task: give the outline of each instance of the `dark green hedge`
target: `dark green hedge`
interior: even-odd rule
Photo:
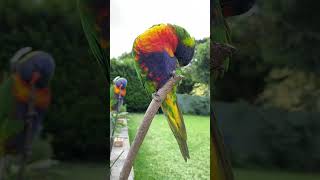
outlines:
[[[185,94],[178,94],[178,101],[181,109],[183,113],[187,114],[204,115],[209,115],[210,113],[210,106],[209,97],[194,96]]]
[[[140,81],[134,68],[133,59],[130,57],[122,61],[111,60],[110,75],[110,79],[111,77],[110,83],[115,77],[120,76],[126,78],[128,81],[127,88],[127,93],[125,97],[124,104],[126,104],[127,110],[129,112],[144,112],[147,108],[151,100],[150,95],[147,94]]]
[[[320,170],[319,164],[320,162],[320,113],[310,112],[289,112],[278,109],[260,109],[249,105],[245,103],[235,103],[231,104],[223,103],[216,103],[215,107],[218,120],[221,124],[224,134],[226,143],[231,150],[233,164],[237,167],[249,167],[254,166],[258,167],[281,168],[291,170],[303,170],[307,171]]]

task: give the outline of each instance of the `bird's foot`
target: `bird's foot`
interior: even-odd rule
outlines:
[[[219,52],[225,55],[230,56],[234,53],[236,52],[236,48],[233,46],[229,44],[218,43],[214,43],[213,41],[213,46],[212,46],[215,51],[221,51]]]
[[[211,67],[215,75],[216,74],[223,74],[225,70],[225,66],[224,64],[226,59],[234,54],[236,50],[236,48],[228,44],[216,43],[212,43],[211,54],[212,52],[212,60]]]
[[[171,77],[175,77],[176,75],[176,71],[175,70],[170,73]]]
[[[157,102],[161,102],[161,99],[158,93],[156,92],[152,94],[152,98]]]

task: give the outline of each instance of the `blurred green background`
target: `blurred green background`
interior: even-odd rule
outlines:
[[[77,9],[75,0],[66,1],[54,0],[27,0],[23,1],[15,0],[1,0],[0,3],[0,42],[1,46],[0,53],[0,84],[2,79],[9,71],[9,60],[14,53],[19,49],[23,47],[28,46],[49,52],[54,57],[56,65],[56,69],[53,80],[51,82],[52,100],[47,117],[44,120],[44,130],[42,134],[50,139],[51,144],[53,148],[53,158],[61,160],[98,160],[103,161],[102,157],[106,157],[106,143],[107,125],[106,121],[107,117],[107,102],[106,98],[107,90],[107,84],[97,64],[95,59],[93,59],[83,32]]]

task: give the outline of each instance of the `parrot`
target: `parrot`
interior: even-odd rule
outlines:
[[[185,29],[180,26],[171,24],[158,24],[151,27],[143,33],[138,36],[134,41],[132,51],[136,71],[141,82],[147,93],[151,95],[158,90],[172,77],[174,73],[181,73],[181,67],[188,65],[193,58],[195,46],[195,40]],[[187,135],[183,117],[179,107],[176,93],[177,89],[177,85],[175,85],[172,90],[167,95],[161,106],[163,112],[167,118],[170,127],[177,141],[181,153],[185,161],[190,158],[187,143]]]
[[[51,99],[51,93],[49,87],[49,83],[53,76],[55,68],[54,58],[49,54],[43,51],[31,51],[30,47],[20,49],[10,61],[10,76],[5,79],[0,86],[0,159],[7,155],[16,155],[24,152],[26,129],[26,118],[28,114],[29,103],[31,96],[34,96],[34,107],[35,113],[31,122],[31,140],[40,133],[42,122],[48,109]]]
[[[211,33],[210,37],[211,41],[211,57],[212,59],[210,67],[211,73],[210,83],[213,90],[215,81],[219,78],[223,77],[224,73],[228,70],[230,58],[236,49],[231,45],[231,31],[226,21],[226,18],[243,14],[250,10],[253,6],[256,0],[213,0],[211,4]],[[225,147],[222,134],[218,127],[218,123],[213,108],[214,97],[212,94],[210,98],[211,106],[211,120],[210,127],[211,133],[210,148],[211,156],[210,160],[211,168],[210,178],[214,180],[232,180],[233,176],[231,164],[225,152]]]
[[[110,103],[111,110],[115,110],[115,111],[119,112],[120,108],[121,104],[122,105],[124,97],[125,97],[126,93],[127,80],[124,78],[122,78],[118,76],[113,80],[114,85],[109,88],[111,88],[110,92],[111,94],[110,95],[111,105]]]

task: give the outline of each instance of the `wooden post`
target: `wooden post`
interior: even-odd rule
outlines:
[[[31,93],[29,101],[27,117],[26,118],[24,128],[25,139],[24,140],[24,145],[22,154],[21,158],[21,162],[17,178],[17,180],[24,180],[25,171],[27,164],[28,157],[31,149],[32,135],[32,123],[36,114],[35,110],[34,109],[35,89],[35,88],[33,84],[31,88]]]
[[[138,130],[135,138],[130,149],[125,161],[124,165],[120,174],[120,180],[127,180],[129,176],[130,172],[132,168],[133,162],[145,137],[148,130],[154,117],[158,111],[163,101],[167,95],[172,89],[174,85],[178,83],[182,78],[182,76],[180,76],[174,75],[163,87],[159,89],[153,99],[149,105],[147,110],[144,116],[144,118]]]

